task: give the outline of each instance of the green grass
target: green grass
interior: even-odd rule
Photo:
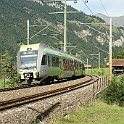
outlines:
[[[98,102],[94,103],[92,106],[85,108],[86,107],[81,107],[76,111],[72,113],[65,118],[59,119],[60,120],[55,120],[51,123],[54,124],[124,124],[124,108],[122,108],[116,105],[110,106],[112,105],[108,105],[102,102]]]
[[[109,72],[109,68],[99,68],[101,69],[97,68],[92,68],[94,69],[89,69],[87,70],[86,68],[85,72],[86,74],[91,75],[104,76],[108,76]]]
[[[0,89],[3,88],[4,88],[4,80],[2,79],[0,79]]]
[[[11,87],[7,82],[7,78],[5,82],[4,79],[0,79],[0,89]]]

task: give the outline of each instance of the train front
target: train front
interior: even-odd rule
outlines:
[[[23,45],[21,46],[17,56],[17,69],[19,76],[22,81],[32,81],[33,79],[37,79],[39,76],[39,74],[37,70],[37,64],[38,52],[39,44],[34,44],[30,45]]]

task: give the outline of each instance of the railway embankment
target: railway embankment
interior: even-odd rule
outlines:
[[[108,84],[108,81],[106,77],[99,77],[98,79],[94,78],[94,79],[91,84],[90,82],[89,84],[71,91],[67,92],[57,95],[51,97],[36,101],[31,102],[20,106],[5,110],[0,112],[0,123],[3,124],[32,124],[30,123],[34,120],[37,120],[41,122],[45,122],[49,124],[49,123],[52,118],[61,117],[66,115],[73,111],[77,108],[82,105],[90,105],[94,101],[95,97],[98,93],[106,88]],[[77,82],[79,83],[83,81],[82,79],[78,79]],[[68,83],[73,83],[73,81],[70,81],[65,84],[66,86],[67,84]],[[62,84],[58,84],[59,87]],[[46,89],[49,89],[47,86]],[[32,92],[34,91],[33,89]],[[51,86],[53,86],[52,84]]]

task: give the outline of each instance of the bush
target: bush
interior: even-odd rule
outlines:
[[[120,106],[124,106],[124,78],[120,78],[122,79],[114,79],[108,87],[103,93],[102,97],[105,101],[106,102],[110,104],[116,104]]]

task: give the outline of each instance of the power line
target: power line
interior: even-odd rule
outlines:
[[[85,5],[92,14],[93,16],[94,14],[87,4],[85,3],[88,3],[88,0],[84,1],[85,0],[82,0]]]
[[[100,2],[107,15],[109,16],[109,15],[102,1],[103,0],[100,0]]]
[[[84,0],[86,1],[82,0],[84,4],[92,14],[93,16],[94,14],[87,4],[88,2],[88,0]],[[95,29],[88,25],[85,26],[87,26],[93,30],[99,32],[97,33],[104,34],[104,35],[106,34],[102,32],[96,29]],[[102,5],[102,6],[106,12],[107,14],[108,15],[107,11],[104,6],[101,0],[100,1]],[[97,20],[95,21],[99,23],[99,21]],[[104,28],[104,26],[102,24],[101,26]]]
[[[99,33],[100,34],[104,35],[106,34],[102,32],[88,25],[93,23],[81,23],[79,24],[83,24],[87,26],[88,28],[93,30]],[[98,23],[99,24],[105,24],[103,23]],[[97,24],[97,23],[96,23],[96,24]]]
[[[92,14],[93,15],[95,15],[92,11],[87,4],[88,2],[88,0],[84,0],[86,1],[82,0],[85,5]],[[109,16],[109,15],[102,1],[103,0],[100,0],[100,2],[107,15]]]

